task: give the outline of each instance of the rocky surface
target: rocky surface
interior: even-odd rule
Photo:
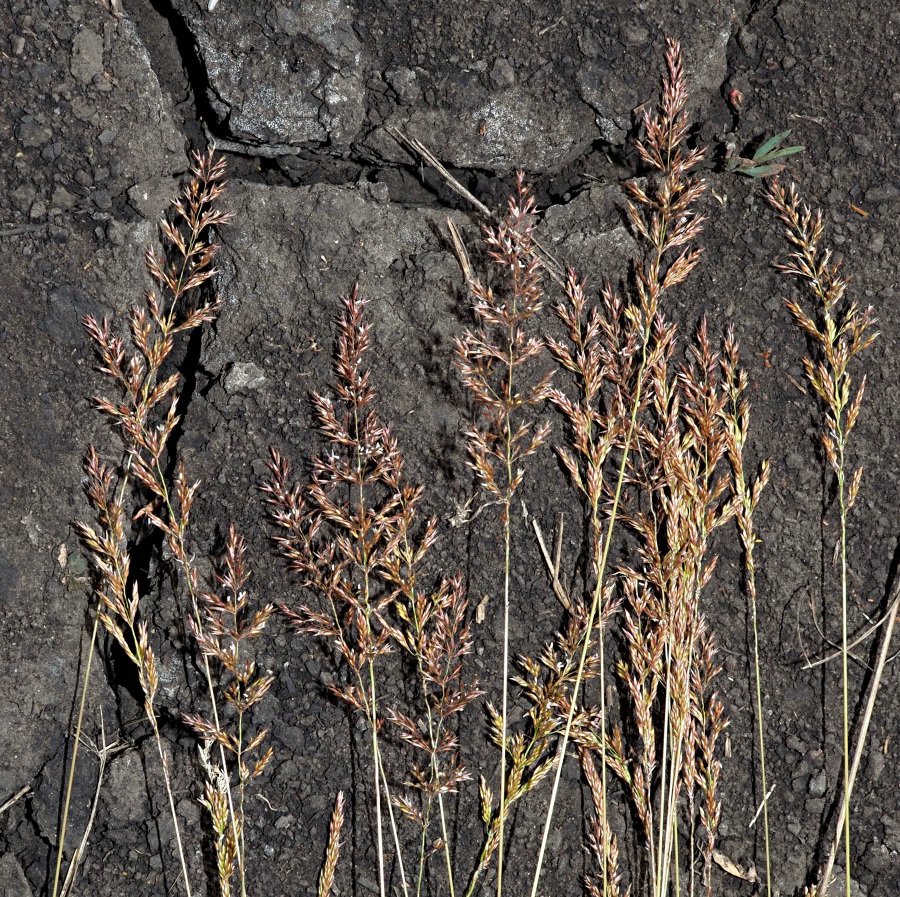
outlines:
[[[395,139],[392,128],[419,138],[487,205],[498,207],[520,166],[534,183],[541,208],[540,239],[556,259],[579,269],[593,287],[624,283],[634,245],[623,215],[622,180],[641,172],[630,145],[640,105],[655,98],[665,32],[683,39],[696,141],[711,147],[703,172],[710,184],[703,263],[668,311],[687,334],[706,313],[714,333],[734,325],[751,378],[756,457],[773,459],[773,483],[760,508],[762,632],[776,886],[783,895],[800,888],[829,829],[840,768],[838,667],[802,665],[840,631],[831,561],[835,538],[829,481],[821,476],[815,408],[795,387],[804,349],[781,306],[788,287],[769,267],[782,248],[758,184],[722,170],[725,146],[746,147],[790,126],[807,151],[793,158],[790,175],[823,211],[857,298],[876,307],[882,336],[862,363],[869,385],[854,452],[866,471],[850,534],[852,629],[860,632],[883,611],[896,565],[900,496],[896,281],[900,171],[894,136],[900,123],[900,15],[884,0],[860,3],[851,22],[838,2],[591,4],[488,4],[289,2],[199,4],[185,0],[82,2],[12,0],[0,13],[0,117],[6,138],[0,173],[0,397],[0,624],[6,637],[0,643],[0,804],[27,789],[0,817],[0,894],[38,895],[52,879],[61,792],[93,620],[84,560],[70,523],[86,515],[80,460],[89,441],[114,458],[115,442],[88,401],[100,385],[80,322],[82,315],[121,316],[147,285],[141,256],[188,166],[188,150],[215,138],[229,157],[232,224],[221,232],[221,320],[176,359],[193,386],[178,453],[204,485],[194,521],[198,557],[217,554],[232,519],[250,538],[259,596],[296,601],[297,590],[271,558],[257,487],[273,443],[301,464],[313,443],[308,393],[328,382],[337,300],[359,282],[375,326],[373,377],[407,459],[409,477],[429,485],[427,507],[441,519],[440,564],[465,572],[474,604],[495,590],[496,525],[484,516],[468,535],[446,521],[473,492],[461,438],[471,410],[452,367],[452,340],[470,322],[463,279],[445,221],[457,223],[479,273],[488,271],[476,213]],[[258,721],[271,727],[277,757],[253,803],[254,894],[313,893],[334,793],[359,783],[364,735],[327,696],[330,658],[277,626],[260,648],[261,664],[279,677]],[[179,888],[156,759],[127,670],[101,638],[87,695],[88,733],[126,745],[109,760],[81,879],[82,894],[173,893]],[[735,542],[726,540],[706,611],[724,649],[721,689],[731,721],[719,848],[737,864],[761,866],[759,827],[748,828],[759,803],[745,607]],[[854,877],[861,895],[892,896],[898,867],[896,670],[889,665],[854,801]],[[165,739],[172,755],[179,818],[193,835],[188,862],[198,891],[210,866],[193,747],[176,714],[194,701],[185,679],[183,610],[167,599],[166,558],[149,552],[146,570],[165,684]],[[536,575],[540,557],[523,537],[518,556],[520,605],[511,632],[516,652],[542,643],[558,623],[558,608]],[[547,892],[574,892],[583,871],[579,840],[582,794],[574,771],[566,780]],[[362,895],[374,884],[367,802],[354,802],[341,888]],[[570,507],[564,478],[550,456],[538,461],[524,499],[550,530],[557,511]],[[495,691],[501,615],[494,600],[478,628],[473,670]],[[97,758],[87,745],[76,778],[67,845],[80,839],[96,784]],[[517,815],[514,867],[527,880],[542,817],[538,800]],[[463,864],[478,846],[468,786],[457,809],[457,837]],[[471,763],[495,775],[477,711],[463,730]],[[716,870],[715,893],[749,895],[754,886]],[[875,657],[871,640],[857,649],[863,662]],[[854,668],[854,695],[868,679]]]

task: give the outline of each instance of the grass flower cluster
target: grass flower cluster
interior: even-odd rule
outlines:
[[[771,474],[768,462],[749,472],[750,404],[735,333],[714,337],[704,319],[684,346],[670,311],[670,296],[688,282],[701,257],[704,149],[690,146],[686,81],[679,45],[669,40],[659,106],[645,112],[636,150],[646,176],[627,183],[627,220],[641,249],[624,288],[603,287],[595,298],[574,270],[552,295],[536,233],[540,213],[522,173],[502,219],[484,233],[494,273],[467,281],[472,323],[455,341],[455,362],[472,411],[466,442],[479,507],[498,534],[496,581],[502,584],[500,680],[480,685],[466,669],[475,641],[464,573],[438,563],[439,520],[423,516],[424,487],[407,479],[403,448],[382,416],[367,359],[373,342],[364,299],[355,288],[344,300],[337,326],[332,383],[311,396],[321,451],[289,460],[294,449],[273,450],[262,491],[276,550],[295,579],[297,592],[276,603],[253,603],[245,541],[230,527],[223,560],[209,589],[202,589],[191,544],[191,512],[199,489],[175,455],[183,386],[171,362],[176,340],[216,319],[214,232],[223,225],[224,166],[212,153],[196,158],[190,181],[161,230],[166,253],[146,256],[154,288],[130,315],[125,337],[108,321],[85,320],[102,372],[117,394],[96,400],[120,439],[119,457],[108,461],[92,446],[86,458],[86,490],[95,520],[78,525],[95,573],[95,635],[102,626],[134,666],[163,774],[184,893],[194,893],[158,710],[157,638],[145,583],[131,561],[136,539],[154,539],[191,611],[187,625],[207,689],[181,723],[199,744],[195,798],[203,805],[215,875],[209,893],[251,893],[253,858],[247,855],[247,791],[274,757],[253,712],[275,683],[255,662],[251,643],[277,615],[301,638],[316,638],[334,663],[331,695],[357,717],[365,737],[365,783],[353,800],[370,807],[378,893],[466,895],[492,887],[540,892],[566,761],[575,756],[589,811],[569,837],[584,840],[589,859],[583,887],[591,897],[715,893],[725,707],[717,689],[718,650],[703,602],[716,568],[714,535],[729,532],[742,552],[754,674],[767,896],[773,895],[762,672],[759,660],[756,511]],[[781,269],[813,290],[815,310],[789,300],[788,312],[809,341],[806,376],[823,414],[822,443],[835,482],[841,534],[844,785],[840,816],[848,897],[851,853],[849,800],[871,712],[859,733],[852,765],[848,676],[847,527],[863,471],[850,472],[848,439],[862,409],[864,381],[854,390],[849,365],[875,338],[873,313],[843,299],[847,285],[822,242],[822,219],[775,181],[768,192],[793,252]],[[513,644],[511,622],[519,609],[513,547],[530,536],[514,514],[532,455],[552,452],[570,482],[570,510],[582,523],[581,556],[549,562],[546,595],[559,614],[558,632],[534,657]],[[497,751],[497,771],[468,769],[460,722],[486,692],[487,738]],[[319,897],[336,892],[347,813],[344,794],[336,795],[317,887]],[[517,852],[513,814],[527,797],[542,809],[542,835],[530,881]],[[480,845],[469,859],[458,850],[458,819],[478,816],[483,826]],[[835,856],[834,849],[810,893],[825,897]],[[789,155],[777,138],[754,164]],[[68,801],[66,796],[53,895],[58,893]]]

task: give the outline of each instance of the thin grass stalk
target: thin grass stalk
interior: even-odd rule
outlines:
[[[738,530],[744,553],[744,570],[749,601],[753,642],[753,657],[758,741],[760,764],[767,897],[772,896],[771,873],[771,859],[768,802],[769,797],[767,774],[759,644],[755,551],[757,540],[753,519],[756,508],[770,475],[769,461],[763,461],[757,480],[752,485],[746,478],[743,461],[743,452],[748,434],[750,406],[744,397],[747,384],[747,374],[742,370],[738,370],[738,345],[730,329],[726,338],[724,356],[721,364],[730,405],[723,415],[727,436],[727,444],[733,479],[732,490],[736,503],[735,507]]]
[[[54,871],[54,877],[52,891],[52,897],[57,897],[69,810],[74,782],[78,750],[81,738],[83,718],[92,659],[98,631],[100,603],[99,602],[95,614],[86,662],[86,668],[82,682],[81,691],[74,735],[75,739],[69,765],[59,837],[59,841]]]
[[[787,263],[775,266],[784,273],[798,277],[810,286],[820,307],[810,316],[794,301],[785,301],[796,326],[817,346],[818,360],[804,358],[805,375],[825,411],[822,441],[828,462],[836,477],[840,523],[841,585],[842,730],[844,787],[842,805],[844,831],[845,895],[851,897],[851,833],[849,805],[851,798],[848,642],[847,518],[857,496],[863,470],[859,467],[847,484],[846,450],[848,437],[856,423],[865,389],[865,377],[851,399],[851,377],[848,371],[849,362],[880,335],[870,331],[875,322],[872,308],[862,309],[854,302],[843,308],[842,303],[848,281],[839,274],[839,263],[832,260],[832,252],[819,247],[823,232],[822,216],[802,203],[794,186],[784,190],[776,180],[771,184],[768,197],[785,226],[786,237],[793,248]],[[829,883],[824,880],[818,884],[822,897],[827,893]]]

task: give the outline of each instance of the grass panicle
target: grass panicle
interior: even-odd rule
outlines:
[[[439,566],[437,518],[423,515],[424,489],[408,480],[401,446],[382,417],[368,364],[374,333],[358,288],[341,301],[330,390],[310,396],[321,448],[302,461],[299,484],[285,455],[273,449],[263,490],[278,552],[298,581],[301,595],[276,606],[296,631],[320,640],[337,667],[328,689],[365,731],[368,787],[357,788],[351,814],[337,793],[317,884],[318,897],[337,894],[345,817],[370,818],[379,896],[476,895],[496,860],[496,897],[514,872],[512,813],[543,784],[551,782],[530,892],[538,897],[567,754],[577,755],[586,805],[584,889],[592,897],[712,895],[722,808],[722,744],[729,722],[718,689],[721,666],[704,604],[716,571],[718,541],[733,520],[741,551],[752,644],[768,897],[773,892],[757,582],[757,509],[771,472],[767,461],[748,474],[750,408],[737,340],[729,329],[720,345],[703,320],[682,344],[668,308],[670,291],[684,284],[701,260],[704,149],[689,142],[687,86],[679,44],[668,39],[660,101],[645,109],[636,149],[642,176],[626,184],[628,222],[640,248],[629,279],[618,289],[606,282],[594,299],[577,273],[547,268],[562,290],[552,305],[547,297],[535,199],[521,172],[504,214],[483,236],[494,269],[488,281],[465,272],[474,324],[456,339],[454,358],[473,411],[465,446],[484,504],[463,523],[492,507],[502,535],[495,574],[503,583],[499,703],[487,701],[487,741],[499,750],[499,782],[479,774],[477,806],[484,834],[470,867],[459,863],[460,823],[469,811],[462,786],[472,778],[460,740],[462,716],[483,692],[465,670],[475,646],[465,578]],[[192,893],[159,708],[158,646],[145,584],[135,567],[133,540],[150,535],[169,561],[173,585],[183,595],[208,694],[180,718],[199,737],[203,793],[220,897],[248,893],[248,789],[273,760],[267,729],[255,725],[252,711],[273,686],[272,673],[258,669],[250,644],[268,626],[276,605],[252,607],[245,542],[231,526],[213,586],[202,591],[192,548],[191,515],[199,490],[174,452],[186,400],[174,361],[177,339],[215,321],[220,306],[213,283],[225,169],[212,152],[195,158],[191,178],[161,229],[165,249],[145,256],[154,286],[123,328],[89,317],[84,322],[113,395],[95,400],[122,443],[116,461],[88,448],[85,485],[94,520],[76,525],[93,565],[97,610],[87,669],[101,625],[135,667],[163,775],[186,895]],[[850,465],[849,439],[861,410],[866,382],[851,377],[851,364],[877,337],[873,312],[845,299],[847,283],[823,240],[822,217],[773,180],[769,193],[792,249],[781,269],[812,291],[815,308],[788,300],[792,320],[809,340],[803,369],[823,416],[822,443],[835,488],[840,524],[844,787],[833,850],[810,897],[824,897],[842,831],[847,895],[850,887],[850,797],[900,599],[894,601],[851,766],[849,733],[847,529],[863,473]],[[538,652],[513,657],[509,624],[517,611],[514,513],[530,457],[550,440],[552,415],[562,424],[555,451],[583,527],[573,568],[561,576],[564,544],[560,524],[555,562],[537,532],[553,585],[546,598],[563,606],[557,629]],[[800,147],[783,147],[785,131],[733,169],[759,177],[771,175]],[[53,897],[56,893],[88,679],[84,681],[62,819]]]
[[[496,846],[498,855],[497,894],[502,895],[504,864],[504,842],[508,795],[508,685],[510,673],[509,631],[512,533],[512,502],[524,478],[523,461],[545,441],[550,431],[547,422],[535,426],[527,416],[527,409],[543,404],[549,393],[550,374],[535,380],[523,370],[543,352],[543,339],[529,334],[528,323],[542,309],[544,302],[540,281],[542,268],[533,234],[536,206],[520,171],[517,182],[517,195],[510,199],[505,219],[496,227],[486,230],[485,241],[491,257],[508,276],[508,286],[500,296],[476,278],[469,282],[473,312],[479,329],[466,331],[456,342],[457,363],[465,386],[475,403],[479,419],[466,433],[471,466],[493,502],[499,504],[504,546],[501,707],[500,712],[500,795],[496,817],[498,828]]]
[[[768,197],[784,226],[784,233],[792,249],[787,262],[777,265],[782,273],[799,279],[813,294],[815,306],[810,314],[795,300],[784,300],[795,325],[807,336],[812,352],[802,360],[806,378],[823,412],[822,443],[827,461],[835,477],[840,531],[842,663],[843,793],[838,829],[843,825],[845,894],[850,897],[851,879],[851,844],[850,801],[853,783],[850,768],[850,707],[848,673],[848,625],[849,603],[847,560],[848,516],[857,498],[863,471],[862,465],[850,475],[848,457],[849,437],[857,421],[865,391],[865,376],[854,391],[850,363],[876,340],[874,309],[844,300],[848,280],[842,276],[830,249],[820,247],[825,228],[821,212],[814,212],[802,202],[795,185],[786,188],[775,180],[770,187]],[[835,854],[832,849],[819,882],[819,897],[827,895]]]
[[[224,191],[224,164],[211,152],[195,156],[191,177],[180,198],[172,203],[172,217],[161,224],[166,250],[162,256],[152,249],[146,255],[147,270],[157,287],[146,292],[146,308],[131,308],[128,339],[116,335],[109,321],[86,317],[84,323],[99,356],[98,370],[108,378],[117,394],[116,398],[98,397],[94,405],[111,421],[123,444],[123,459],[115,464],[105,462],[91,445],[85,463],[87,496],[96,516],[95,524],[79,523],[76,528],[91,558],[96,578],[97,619],[135,665],[144,697],[144,710],[157,745],[175,832],[185,892],[191,894],[187,866],[172,793],[168,756],[163,745],[155,702],[158,686],[156,654],[151,641],[149,621],[141,613],[142,589],[131,565],[130,524],[143,519],[160,532],[182,572],[182,586],[190,596],[196,617],[197,574],[187,545],[190,513],[199,485],[189,483],[184,466],[179,462],[171,479],[167,473],[169,440],[179,423],[179,373],[164,373],[178,336],[215,321],[220,304],[209,284],[216,272],[213,262],[218,247],[212,238],[213,229],[226,223],[229,216],[217,208]],[[132,515],[131,503],[140,494],[144,505]],[[207,684],[215,705],[212,680],[206,665]],[[95,628],[88,657],[94,652]]]
[[[185,714],[183,720],[207,746],[202,751],[202,763],[207,773],[203,803],[211,817],[216,837],[217,866],[222,897],[230,897],[232,875],[237,871],[242,894],[246,892],[245,838],[246,820],[245,802],[247,785],[261,774],[272,759],[273,749],[269,746],[251,762],[250,757],[261,749],[269,730],[263,729],[250,736],[247,712],[263,699],[274,681],[272,673],[258,674],[255,662],[242,651],[245,644],[262,633],[275,608],[271,603],[251,613],[249,609],[250,598],[245,589],[250,574],[245,562],[246,544],[231,525],[228,536],[224,568],[215,576],[220,592],[202,592],[199,597],[204,612],[205,626],[191,618],[191,625],[197,645],[205,657],[215,660],[229,677],[223,696],[232,714],[231,732],[225,728],[221,719],[217,724],[197,714]],[[232,789],[229,770],[210,761],[209,749],[213,743],[220,745],[232,758],[237,781],[237,798],[233,826],[229,813],[228,796]]]
[[[382,792],[387,799],[398,862],[403,869],[401,848],[391,808],[395,805],[420,828],[416,892],[420,892],[429,855],[426,847],[436,801],[449,886],[453,892],[453,867],[444,797],[469,777],[460,760],[452,720],[480,693],[477,684],[463,678],[462,662],[473,646],[467,619],[468,604],[459,577],[443,577],[434,591],[419,587],[419,572],[438,534],[434,518],[419,527],[418,508],[424,490],[406,482],[398,443],[375,411],[376,396],[363,360],[371,344],[370,326],[364,319],[365,300],[355,291],[344,303],[337,344],[334,387],[338,400],[314,393],[313,404],[319,427],[330,448],[313,460],[311,478],[303,487],[291,485],[289,464],[275,451],[264,490],[278,534],[275,539],[291,570],[299,574],[306,590],[317,597],[320,605],[280,606],[297,630],[319,637],[334,645],[349,674],[347,683],[330,685],[334,695],[365,717],[371,737],[380,885],[386,888],[381,805]],[[398,646],[415,662],[422,699],[415,719],[404,711],[382,703],[377,665]],[[403,741],[427,757],[427,764],[413,764],[408,785],[422,800],[400,795],[392,797],[384,772],[380,733],[385,720],[392,721]],[[402,887],[407,888],[406,875],[401,872]]]
[[[705,219],[696,209],[706,184],[692,172],[704,157],[702,148],[686,149],[688,122],[686,112],[687,88],[679,44],[669,39],[660,104],[644,113],[643,136],[635,143],[638,154],[651,173],[646,183],[628,182],[628,217],[635,232],[648,247],[647,257],[634,260],[635,300],[623,301],[608,286],[603,292],[600,312],[586,309],[582,285],[571,274],[566,284],[567,301],[557,311],[568,332],[569,344],[551,343],[551,351],[564,369],[574,376],[579,394],[575,401],[556,391],[553,398],[568,424],[571,442],[559,454],[589,510],[592,552],[592,592],[585,634],[593,633],[595,621],[603,619],[602,600],[607,593],[608,558],[629,475],[631,453],[645,437],[642,417],[653,398],[654,372],[671,351],[672,328],[659,316],[663,293],[684,281],[699,261],[701,250],[693,241],[700,235]],[[584,641],[562,739],[556,772],[531,894],[536,895],[568,740],[572,735],[589,647],[589,640]],[[596,720],[601,732],[592,742],[600,746],[601,783],[604,793],[607,787],[606,719],[605,638],[601,628],[599,642],[601,706]],[[605,897],[616,874],[603,855],[600,890]],[[605,835],[598,840],[604,850],[611,840]],[[598,821],[601,831],[608,829],[607,820]]]

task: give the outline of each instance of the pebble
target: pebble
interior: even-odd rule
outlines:
[[[234,362],[224,380],[223,386],[226,392],[230,395],[238,391],[258,389],[267,381],[263,372],[253,362]]]
[[[827,777],[824,769],[810,779],[808,791],[811,797],[816,798],[824,797],[827,791]]]
[[[500,57],[495,62],[491,69],[490,75],[490,79],[493,86],[499,89],[510,87],[515,83],[515,74],[512,66],[507,59]]]
[[[62,186],[57,186],[54,190],[51,196],[51,207],[62,212],[67,211],[75,205],[76,201],[76,197]]]
[[[896,199],[900,194],[900,189],[895,185],[889,182],[885,182],[866,191],[865,196],[866,203],[873,204],[890,201]]]
[[[94,77],[101,74],[103,70],[103,57],[104,45],[102,36],[88,28],[84,28],[76,34],[73,43],[72,57],[70,63],[70,70],[77,81],[84,85],[90,84]]]
[[[93,191],[91,197],[95,206],[102,211],[109,211],[112,206],[112,198],[109,190],[103,189]]]
[[[13,34],[10,39],[11,48],[14,55],[21,55],[24,51],[25,45],[25,41],[23,37]]]

